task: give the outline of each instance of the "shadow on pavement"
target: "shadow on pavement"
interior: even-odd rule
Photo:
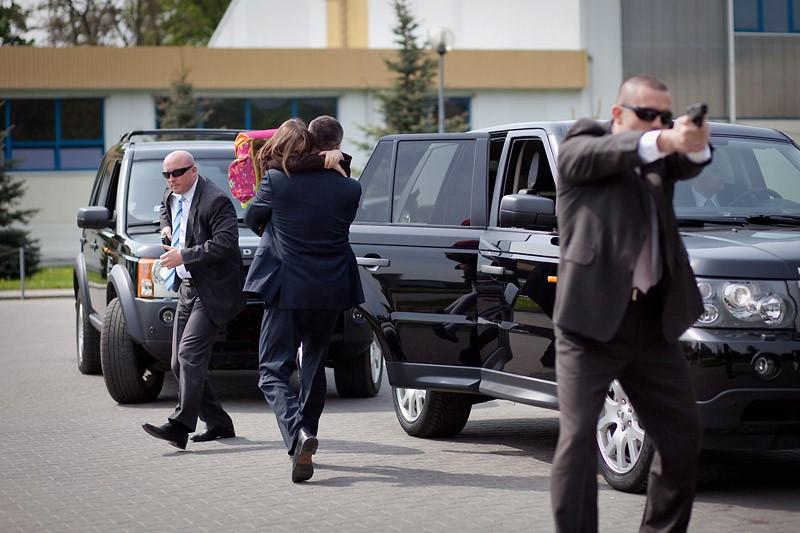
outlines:
[[[314,485],[338,487],[354,485],[361,482],[373,482],[377,481],[401,487],[423,487],[438,486],[451,487],[456,486],[523,491],[532,491],[545,492],[549,490],[549,477],[541,476],[516,476],[500,475],[496,476],[481,474],[457,473],[425,469],[382,466],[344,466],[315,463],[315,469],[322,471],[330,471],[357,474],[350,476],[344,476],[318,480],[311,480],[310,484]]]

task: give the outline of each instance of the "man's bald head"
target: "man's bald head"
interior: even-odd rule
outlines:
[[[630,99],[635,98],[642,89],[649,89],[664,92],[669,92],[668,87],[662,82],[656,78],[648,75],[636,75],[625,80],[620,86],[617,95],[616,104],[628,103]]]
[[[184,150],[178,150],[170,153],[166,156],[163,162],[163,172],[170,173],[167,178],[167,184],[174,194],[184,194],[190,190],[194,185],[198,176],[197,168],[192,154]],[[178,171],[179,175],[175,175],[173,171]]]
[[[621,84],[617,94],[617,99],[611,110],[612,118],[612,133],[618,133],[629,131],[646,131],[671,127],[671,120],[664,121],[661,117],[662,112],[670,111],[672,103],[669,91],[665,84],[654,77],[646,75],[637,75],[627,79]]]

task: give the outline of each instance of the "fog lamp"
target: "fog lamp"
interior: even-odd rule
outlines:
[[[774,357],[770,354],[759,354],[753,359],[752,364],[755,371],[758,376],[763,379],[768,380],[772,379],[777,376],[780,368],[776,363]]]
[[[166,308],[161,311],[160,316],[161,321],[169,326],[173,322],[175,315],[173,309]]]
[[[352,319],[354,323],[360,324],[364,322],[365,320],[364,316],[360,309],[356,308],[355,307],[352,311]]]

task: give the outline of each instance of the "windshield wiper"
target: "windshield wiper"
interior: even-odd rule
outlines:
[[[740,218],[733,218],[729,217],[713,218],[689,217],[683,217],[677,219],[679,227],[701,227],[707,224],[724,225],[741,225],[745,222]]]
[[[794,226],[800,226],[800,216],[784,215],[770,215],[760,214],[746,217],[745,221],[750,224],[762,224],[766,225],[775,224],[780,224]]]

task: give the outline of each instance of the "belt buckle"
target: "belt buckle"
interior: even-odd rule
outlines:
[[[632,290],[631,297],[631,301],[636,302],[638,299],[640,290],[636,287],[635,286]]]

